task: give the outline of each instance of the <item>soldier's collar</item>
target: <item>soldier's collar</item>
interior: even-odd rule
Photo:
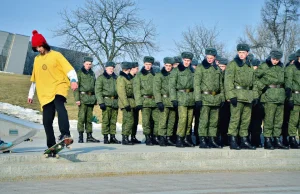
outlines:
[[[244,63],[243,60],[240,59],[238,55],[234,58],[234,60],[240,68],[241,67],[245,64]],[[249,66],[251,66],[250,63],[250,61],[248,57],[247,56],[246,61],[245,63]]]
[[[88,72],[84,67],[85,66],[82,66],[81,71],[85,74],[93,74],[93,72],[91,68]]]
[[[207,59],[204,59],[202,62],[203,67],[206,69],[210,68],[211,67],[215,67],[213,68],[218,69],[217,65],[216,65],[214,60],[213,64],[208,63]]]
[[[295,59],[294,64],[299,71],[300,69],[300,64],[298,60],[296,60]]]
[[[128,80],[130,80],[131,79],[129,75],[130,74],[127,74],[122,71],[121,70],[119,75],[124,77]]]
[[[283,67],[283,64],[280,60],[279,63],[277,65],[273,65],[271,61],[271,58],[270,57],[266,59],[266,64],[270,67],[278,66]]]
[[[180,63],[178,66],[179,71],[183,71],[188,68],[189,68],[192,73],[194,73],[195,70],[194,69],[191,65],[188,67],[186,67],[182,64],[184,63]]]
[[[152,67],[150,70],[150,71],[145,70],[145,67],[142,67],[141,72],[143,75],[148,75],[146,74],[151,73],[154,77],[155,74]]]
[[[168,72],[164,69],[166,68],[164,66],[161,71],[162,75],[167,76],[171,73],[169,72]]]
[[[112,78],[111,77],[115,79],[117,79],[117,75],[113,72],[113,73],[114,74],[110,75],[105,71],[104,70],[103,76],[107,78],[108,79]]]

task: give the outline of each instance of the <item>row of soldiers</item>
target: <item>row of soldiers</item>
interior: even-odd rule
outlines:
[[[217,52],[215,48],[209,48],[205,49],[206,58],[199,64],[193,60],[193,54],[189,52],[182,52],[181,57],[164,57],[164,66],[157,74],[153,69],[154,58],[150,56],[144,57],[144,64],[140,72],[138,62],[122,62],[119,77],[114,72],[115,62],[106,62],[104,73],[96,79],[91,67],[93,59],[86,56],[83,68],[78,71],[79,88],[75,93],[76,103],[79,107],[78,129],[79,133],[79,142],[83,143],[83,133],[85,128],[87,135],[87,142],[100,142],[92,137],[92,127],[91,120],[94,104],[98,103],[102,111],[102,132],[105,144],[112,143],[121,143],[126,146],[141,142],[136,139],[139,111],[142,115],[142,125],[146,145],[174,146],[179,147],[193,147],[198,144],[200,148],[221,148],[225,145],[229,145],[231,149],[255,149],[262,146],[260,136],[262,132],[261,125],[264,120],[264,127],[263,132],[265,149],[278,149],[299,148],[296,138],[299,134],[300,90],[300,50],[290,56],[290,61],[285,68],[280,60],[283,55],[281,49],[272,49],[269,57],[262,63],[249,54],[250,48],[248,44],[237,44],[237,56],[230,62],[225,58],[217,58]],[[115,138],[118,109],[121,109],[123,115],[122,126],[122,142]],[[291,115],[289,119],[286,115],[284,124],[288,123],[288,129],[282,130],[284,112]],[[192,125],[194,119],[194,140],[192,136]],[[287,144],[287,136],[289,136],[289,141]]]

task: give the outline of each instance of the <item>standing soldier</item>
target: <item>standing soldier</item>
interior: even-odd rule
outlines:
[[[284,87],[284,69],[283,65],[280,61],[283,55],[281,50],[277,49],[272,49],[270,53],[270,57],[263,63],[259,67],[256,72],[258,80],[259,81],[258,86],[262,89],[261,100],[263,104],[265,114],[264,123],[264,135],[265,139],[264,148],[267,149],[272,149],[276,148],[281,149],[289,149],[281,143],[280,139],[281,131],[283,120],[284,102],[286,98],[286,95]],[[275,138],[274,139],[274,145],[272,145],[271,137]],[[290,90],[288,86],[287,91]]]
[[[175,120],[175,111],[173,107],[171,100],[170,102],[169,89],[169,82],[170,74],[174,60],[172,57],[168,57],[164,58],[164,66],[160,73],[157,73],[154,78],[154,84],[153,88],[154,90],[153,92],[155,97],[155,101],[157,105],[160,112],[159,115],[160,120],[159,123],[159,128],[158,132],[159,138],[159,145],[162,146],[175,146],[174,142],[172,141],[173,131]]]
[[[152,136],[152,139],[151,137],[151,133],[154,134],[158,132],[152,131],[151,130],[151,118],[154,122],[154,129],[158,129],[158,124],[155,119],[156,115],[155,109],[157,109],[157,106],[154,99],[153,90],[153,81],[155,74],[152,68],[152,64],[154,63],[154,58],[150,56],[145,56],[144,59],[144,66],[135,78],[134,83],[134,95],[137,108],[137,111],[142,110],[142,120],[143,132],[146,138],[146,145],[151,146],[154,144],[158,144],[156,137]]]
[[[221,72],[220,68],[216,65],[215,61],[215,57],[217,53],[216,48],[208,48],[205,51],[206,57],[207,58],[203,60],[201,65],[197,68],[195,73],[194,80],[195,104],[196,110],[200,110],[200,122],[199,126],[198,131],[200,138],[200,144],[199,148],[223,148],[217,144],[216,140],[218,123],[219,119],[219,109],[223,104],[225,99]]]
[[[96,97],[101,110],[102,110],[102,133],[104,136],[104,144],[118,144],[121,142],[117,140],[115,136],[116,132],[116,127],[118,112],[118,97],[116,89],[116,84],[117,76],[114,72],[115,64],[114,62],[106,62],[105,65],[105,69],[104,73],[97,78],[95,89]],[[108,135],[110,135],[110,140],[108,140]]]
[[[92,129],[92,123],[94,104],[95,106],[96,101],[95,92],[94,94],[95,88],[95,80],[96,80],[94,72],[91,70],[93,59],[92,57],[84,57],[84,62],[83,67],[79,70],[77,72],[79,88],[74,93],[75,101],[78,107],[79,107],[77,129],[79,133],[79,138],[78,143],[83,143],[83,134],[85,130],[87,134],[87,137],[86,142],[92,142],[99,143],[100,141],[94,138],[92,135],[93,130]]]
[[[231,105],[230,107],[231,115],[230,122],[228,130],[228,134],[230,139],[230,149],[234,149],[238,150],[242,148],[243,149],[257,149],[248,142],[248,129],[250,122],[251,115],[252,105],[256,105],[258,101],[258,94],[257,87],[254,83],[255,80],[254,71],[247,57],[250,48],[248,44],[238,44],[237,47],[238,54],[227,66],[225,74],[225,81],[224,85],[225,89],[226,99],[230,101]],[[241,139],[241,143],[239,147],[237,142],[237,135],[239,135]]]
[[[179,119],[178,123],[177,136],[176,147],[194,147],[191,136],[191,130],[193,117],[194,101],[193,84],[194,70],[191,66],[191,62],[193,58],[193,54],[189,52],[182,52],[181,56],[184,62],[179,64],[177,68],[173,69],[170,76],[169,86],[170,94],[170,98],[172,102],[174,108],[177,109],[178,107],[178,113]]]
[[[172,58],[174,58],[174,60],[173,69],[178,67],[179,64],[182,63],[182,59],[181,56],[176,56]]]
[[[134,122],[134,121],[133,109],[135,108],[135,104],[133,90],[133,85],[131,79],[129,75],[131,67],[132,67],[131,63],[127,62],[122,62],[121,67],[122,67],[122,71],[121,71],[119,76],[117,79],[117,85],[118,101],[118,105],[121,110],[123,114],[122,125],[122,145],[133,145],[133,142],[129,141],[129,135],[131,135]]]
[[[135,109],[133,109],[134,117],[134,122],[132,130],[131,138],[131,142],[134,143],[138,143],[138,144],[142,142],[140,141],[136,138],[137,129],[138,127],[139,115],[139,111]],[[138,62],[133,62],[132,61],[131,66],[130,74],[128,74],[132,82],[132,84],[133,84],[135,77],[139,70],[139,66]]]
[[[295,149],[299,149],[300,147],[296,140],[296,135],[300,136],[299,124],[300,106],[300,49],[295,53],[296,59],[293,64],[291,64],[286,68],[285,79],[285,84],[286,90],[288,95],[286,96],[290,97],[288,103],[290,111],[290,116],[289,123],[288,127],[289,141],[290,148]]]

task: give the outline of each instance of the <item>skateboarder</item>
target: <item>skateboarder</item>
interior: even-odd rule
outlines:
[[[33,101],[33,98],[36,88],[38,97],[43,113],[43,124],[45,129],[47,140],[47,144],[48,148],[56,144],[53,127],[53,122],[55,115],[55,111],[57,111],[59,128],[61,134],[59,138],[61,140],[70,137],[70,133],[69,129],[70,127],[67,110],[66,111],[65,105],[69,87],[74,91],[78,88],[78,80],[77,75],[74,69],[71,65],[62,54],[58,52],[51,49],[43,35],[34,30],[31,42],[33,51],[40,53],[36,56],[34,61],[31,79],[30,81],[32,82],[29,92],[28,98],[28,102],[30,105]]]
[[[3,139],[2,141],[0,137],[0,150],[11,146],[13,144],[10,142],[4,142]]]

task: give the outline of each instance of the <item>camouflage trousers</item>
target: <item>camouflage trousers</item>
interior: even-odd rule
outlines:
[[[295,109],[291,110],[290,114],[289,125],[288,130],[289,136],[298,136],[296,135],[300,136],[299,123],[300,105],[294,105],[294,108]]]
[[[107,107],[106,106],[106,110],[102,111],[102,133],[103,135],[112,134],[116,134],[116,126],[118,113],[118,109],[117,108]]]
[[[178,122],[177,135],[181,137],[185,137],[187,135],[191,135],[191,131],[193,118],[193,111],[194,107],[190,106],[192,107],[179,106],[178,109],[178,115],[179,117]]]
[[[280,137],[281,133],[283,120],[284,106],[283,104],[267,103],[263,103],[265,115],[264,120],[264,127],[263,131],[264,137]]]
[[[233,107],[232,103],[231,105],[230,103],[230,110],[231,114],[229,126],[228,131],[228,135],[232,136],[236,136],[238,135],[241,137],[247,137],[248,135],[248,128],[250,124],[252,108],[252,104],[250,103],[238,102],[237,105],[237,107]]]
[[[128,136],[132,134],[132,130],[134,123],[134,113],[132,108],[131,111],[127,111],[124,109],[122,109],[123,116],[122,123],[122,135],[124,135]]]
[[[158,135],[161,136],[173,136],[173,130],[175,123],[175,119],[176,113],[174,109],[172,108],[165,107],[163,112],[160,112],[159,115],[159,126]]]
[[[78,132],[82,132],[86,131],[86,133],[92,133],[92,123],[93,113],[94,105],[86,104],[81,104],[79,107],[78,115],[78,119],[77,128]]]
[[[158,108],[152,108],[146,107],[142,109],[142,123],[143,131],[144,135],[148,135],[152,134],[156,136],[158,136],[159,120],[159,112]],[[151,121],[152,119],[153,123]]]
[[[201,107],[200,116],[200,122],[198,130],[199,136],[202,136],[207,137],[207,136],[211,137],[215,137],[217,136],[217,132],[219,119],[219,107],[215,106],[203,106]]]

